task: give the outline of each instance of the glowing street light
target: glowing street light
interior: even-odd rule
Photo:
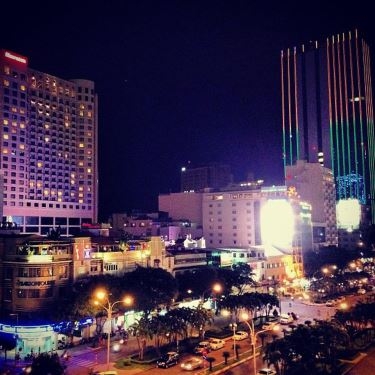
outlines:
[[[233,333],[233,347],[235,358],[237,358],[236,338],[235,333],[236,335],[237,324],[235,323],[230,323],[229,325],[231,329],[232,327]]]
[[[107,335],[107,370],[109,370],[110,348],[110,339],[111,333],[112,319],[113,307],[118,304],[121,303],[127,306],[133,305],[133,297],[129,296],[125,296],[122,300],[120,300],[113,302],[109,301],[109,296],[107,292],[100,289],[95,295],[97,299],[94,300],[94,304],[101,307],[106,311],[107,315],[107,319],[110,325],[109,331]]]
[[[244,323],[248,326],[250,333],[251,342],[253,354],[253,366],[254,374],[256,374],[256,344],[257,336],[261,333],[268,331],[275,331],[279,330],[279,327],[276,322],[275,324],[270,326],[269,328],[257,331],[255,331],[254,323],[254,319],[249,317],[248,313],[243,313],[241,316],[243,320]]]
[[[220,293],[222,291],[222,287],[220,283],[215,283],[213,286],[207,289],[202,293],[201,298],[201,302],[202,306],[204,303],[204,299],[205,293],[210,291],[212,293]]]

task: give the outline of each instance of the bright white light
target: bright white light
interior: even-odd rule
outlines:
[[[348,199],[346,200],[342,200],[338,201],[336,208],[337,220],[337,224],[338,228],[342,229],[353,230],[359,228],[361,213],[361,205],[357,199]]]
[[[279,247],[287,248],[291,246],[294,233],[294,216],[292,206],[287,200],[281,199],[279,200],[268,200],[266,204],[263,207],[261,213],[261,232],[263,245],[273,245]]]

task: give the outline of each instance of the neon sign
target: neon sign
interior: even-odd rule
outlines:
[[[4,56],[8,58],[24,64],[27,64],[27,59],[24,57],[17,55],[14,54],[6,50]]]

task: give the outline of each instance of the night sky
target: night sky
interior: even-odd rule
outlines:
[[[113,212],[124,212],[133,209],[156,211],[158,193],[178,192],[180,183],[180,169],[189,162],[194,166],[211,162],[223,162],[231,165],[235,180],[244,180],[248,172],[265,180],[266,185],[283,184],[280,85],[280,53],[282,49],[358,28],[372,49],[372,59],[374,64],[375,30],[370,2],[355,1],[345,6],[342,1],[325,2],[245,1],[226,0],[120,1],[85,2],[57,1],[9,2],[1,5],[0,46],[29,57],[29,67],[66,79],[80,78],[94,80],[99,97],[99,157],[100,195],[99,210],[100,220],[105,220]]]

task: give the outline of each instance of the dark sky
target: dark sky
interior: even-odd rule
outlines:
[[[281,49],[358,28],[374,51],[375,46],[373,13],[368,2],[356,1],[344,6],[343,1],[308,2],[268,1],[203,0],[145,1],[51,1],[9,2],[1,5],[0,46],[29,57],[29,67],[64,78],[83,78],[95,81],[99,99],[99,117],[100,219],[105,221],[110,213],[128,211],[132,209],[157,210],[157,194],[178,191],[180,168],[189,161],[194,165],[212,162],[224,162],[231,165],[236,180],[243,180],[248,172],[253,172],[256,178],[263,178],[267,185],[282,183],[282,146],[279,60]]]

